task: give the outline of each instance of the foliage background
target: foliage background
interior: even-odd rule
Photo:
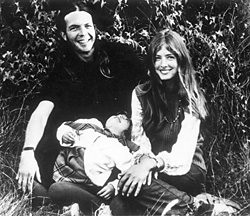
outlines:
[[[193,63],[197,71],[197,79],[205,92],[210,116],[203,124],[203,128],[206,142],[204,147],[205,157],[208,167],[207,191],[216,195],[232,199],[241,203],[244,211],[250,204],[250,187],[249,183],[250,151],[249,147],[250,137],[250,107],[249,103],[250,89],[250,2],[246,0],[145,0],[81,0],[94,8],[99,39],[130,44],[136,50],[139,56],[143,59],[146,53],[147,47],[151,39],[159,29],[167,27],[179,32],[185,39],[193,59]],[[38,93],[42,83],[53,69],[55,63],[59,61],[62,54],[60,48],[60,39],[56,30],[54,22],[56,14],[66,0],[0,0],[1,5],[0,10],[0,101],[0,151],[2,155],[0,163],[0,182],[4,182],[0,188],[6,195],[11,191],[16,192],[15,172],[17,171],[18,157],[23,144],[25,128],[27,123],[27,113],[30,108],[30,103],[34,97]]]

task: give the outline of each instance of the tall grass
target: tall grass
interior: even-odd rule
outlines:
[[[19,114],[22,111],[15,109],[11,109],[6,100],[1,100],[0,107],[0,155],[0,203],[0,215],[7,216],[28,215],[27,211],[28,201],[23,197],[19,197],[17,187],[17,183],[15,179],[16,173],[17,168],[19,160],[20,144],[23,140],[23,136],[19,129],[22,124],[24,120],[23,116]]]
[[[36,211],[32,211],[31,206],[31,202],[32,202],[31,198],[27,195],[23,195],[19,189],[18,190],[17,182],[15,179],[19,161],[19,154],[8,153],[7,151],[0,151],[0,215],[3,216],[38,216],[45,215],[43,216],[55,215],[59,215],[56,209],[51,208],[51,206],[45,206],[35,210]]]
[[[207,185],[207,192],[239,202],[242,206],[242,210],[238,215],[247,215],[250,210],[250,111],[249,103],[250,89],[250,2],[246,0],[228,1],[233,3],[220,14],[214,13],[214,8],[218,7],[215,0],[203,7],[200,2],[201,11],[195,15],[196,11],[192,8],[195,4],[190,6],[191,14],[195,16],[194,21],[184,19],[183,8],[179,0],[173,1],[159,0],[150,5],[155,17],[150,13],[143,12],[141,18],[138,14],[142,11],[144,6],[148,6],[147,1],[140,0],[143,6],[135,14],[137,19],[126,17],[127,4],[120,2],[115,11],[114,15],[113,31],[100,33],[104,39],[130,43],[144,56],[145,48],[156,29],[165,25],[169,25],[185,36],[198,73],[198,77],[207,97],[210,115],[204,125],[206,142],[204,148],[205,158],[208,166]],[[55,30],[52,22],[55,14],[44,11],[38,0],[33,2],[33,6],[40,5],[33,15],[38,18],[27,21],[28,29],[24,28],[23,34],[28,38],[28,46],[25,40],[20,42],[23,52],[16,54],[16,43],[10,43],[18,40],[20,32],[12,29],[7,24],[3,25],[5,32],[0,38],[0,44],[2,60],[0,59],[1,84],[5,84],[6,80],[19,80],[5,91],[8,98],[0,98],[0,209],[0,215],[29,215],[31,211],[30,206],[31,200],[25,196],[20,196],[15,178],[18,167],[20,152],[23,144],[29,106],[25,102],[32,97],[34,88],[40,83],[40,79],[48,69],[51,69],[54,62],[51,55],[55,55]],[[31,213],[35,215],[60,215],[48,206]],[[47,47],[45,55],[41,47]],[[40,30],[48,27],[44,34]],[[5,36],[10,44],[8,44],[2,36]],[[10,97],[15,90],[15,98]],[[30,16],[24,13],[23,19]],[[41,58],[45,66],[41,67]],[[51,40],[54,47],[47,42]],[[13,40],[9,40],[9,33]],[[45,20],[48,25],[43,25]],[[38,37],[40,42],[36,44]],[[11,65],[15,65],[15,71]],[[19,85],[24,82],[25,86]],[[16,89],[11,88],[16,85]],[[0,90],[4,87],[1,85]]]
[[[0,215],[5,216],[13,216],[28,215],[30,214],[29,207],[29,200],[28,200],[24,198],[25,197],[21,198],[13,192],[9,192],[5,194],[3,194],[1,195],[0,200]]]
[[[238,129],[236,124],[227,116],[227,118],[223,117],[224,124],[221,127],[221,122],[218,122],[218,127],[222,131],[216,135],[208,132],[207,137],[208,143],[206,143],[206,158],[209,169],[208,178],[208,183],[207,188],[210,193],[223,197],[231,199],[238,202],[242,205],[242,212],[238,215],[244,215],[243,211],[248,213],[250,205],[250,187],[249,183],[250,177],[249,173],[250,167],[250,151],[247,133],[242,132],[241,136],[230,136],[228,131],[233,130],[237,131]],[[24,140],[24,129],[26,126],[27,121],[26,116],[27,108],[24,104],[19,108],[14,109],[3,100],[0,104],[1,115],[0,116],[0,175],[0,215],[12,216],[30,216],[30,214],[35,216],[46,215],[59,215],[57,210],[46,206],[34,211],[31,210],[31,200],[26,196],[21,196],[17,187],[17,183],[15,179],[18,167],[20,151]],[[216,100],[220,97],[225,97],[225,94],[229,94],[228,89],[225,89],[225,93],[214,95],[214,100]],[[225,115],[230,112],[224,110],[224,112],[218,112],[218,115]],[[220,116],[212,117],[218,120],[223,118]]]

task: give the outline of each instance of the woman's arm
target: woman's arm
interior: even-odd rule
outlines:
[[[140,145],[140,150],[135,153],[135,157],[138,156],[139,160],[137,164],[133,165],[131,168],[126,171],[120,180],[118,185],[118,189],[122,192],[123,195],[129,196],[133,193],[134,196],[137,196],[141,189],[142,185],[147,183],[150,184],[151,182],[151,171],[158,167],[156,161],[153,157],[143,156],[144,153],[147,153],[147,155],[153,155],[151,152],[151,145],[149,140],[145,133],[144,128],[143,130],[142,123],[143,113],[141,105],[136,95],[135,90],[133,90],[132,96],[132,100],[131,104],[132,106],[132,121],[133,125],[132,130],[132,139],[136,144]]]
[[[27,126],[25,140],[24,144],[24,148],[30,147],[36,149],[37,146],[41,139],[42,138],[47,121],[54,107],[53,103],[49,101],[41,101],[38,106],[32,114]],[[30,150],[26,150],[22,152],[21,156],[21,160],[20,160],[18,173],[16,178],[18,181],[19,188],[22,188],[23,192],[30,191],[32,190],[34,175],[36,175],[39,181],[40,179],[40,174],[36,159],[35,159],[34,155],[34,151]]]
[[[139,100],[136,94],[135,90],[133,90],[132,95],[132,99],[131,103],[132,113],[131,117],[132,121],[132,141],[133,141],[140,146],[140,148],[149,150],[150,152],[151,150],[151,145],[149,140],[145,133],[145,132],[142,125],[143,112],[140,101]]]
[[[190,168],[194,154],[197,144],[198,137],[200,130],[200,120],[198,119],[194,116],[185,112],[185,117],[183,121],[182,122],[181,129],[178,135],[177,142],[173,145],[172,150],[169,154],[167,151],[160,152],[160,153],[155,157],[160,158],[164,161],[164,167],[162,171],[169,175],[182,175],[188,172]]]
[[[156,158],[160,163],[162,169],[161,171],[166,173],[170,175],[181,175],[186,173],[190,168],[195,150],[197,143],[199,132],[200,124],[200,120],[194,116],[185,112],[185,117],[182,123],[181,129],[178,135],[177,142],[173,146],[171,153],[164,151],[158,154]],[[132,120],[133,124],[132,133],[132,138],[134,142],[147,149],[151,149],[151,145],[149,139],[148,139],[142,126],[143,111],[139,100],[134,90],[132,94]],[[162,161],[164,161],[164,166],[162,166]]]

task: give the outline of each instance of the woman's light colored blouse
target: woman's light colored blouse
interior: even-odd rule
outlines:
[[[177,141],[173,146],[171,152],[163,151],[159,153],[159,154],[155,156],[161,158],[165,164],[163,170],[161,171],[169,175],[182,175],[187,173],[190,169],[192,162],[197,143],[198,136],[200,131],[200,120],[195,116],[185,112],[184,115],[184,119],[181,124],[181,129],[178,135]],[[146,149],[151,150],[151,145],[149,139],[146,134],[142,126],[143,110],[140,102],[136,94],[135,90],[133,90],[132,97],[132,104],[131,102],[132,110],[132,116],[131,116],[133,124],[132,133],[132,140],[143,148]]]

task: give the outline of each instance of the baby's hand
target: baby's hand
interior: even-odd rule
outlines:
[[[107,200],[113,197],[115,193],[115,189],[113,185],[112,184],[108,184],[102,188],[97,194],[98,195],[101,197],[102,197]]]
[[[62,137],[62,142],[65,144],[69,144],[70,145],[74,144],[75,140],[75,135],[76,137],[75,133],[71,132],[66,132]]]

